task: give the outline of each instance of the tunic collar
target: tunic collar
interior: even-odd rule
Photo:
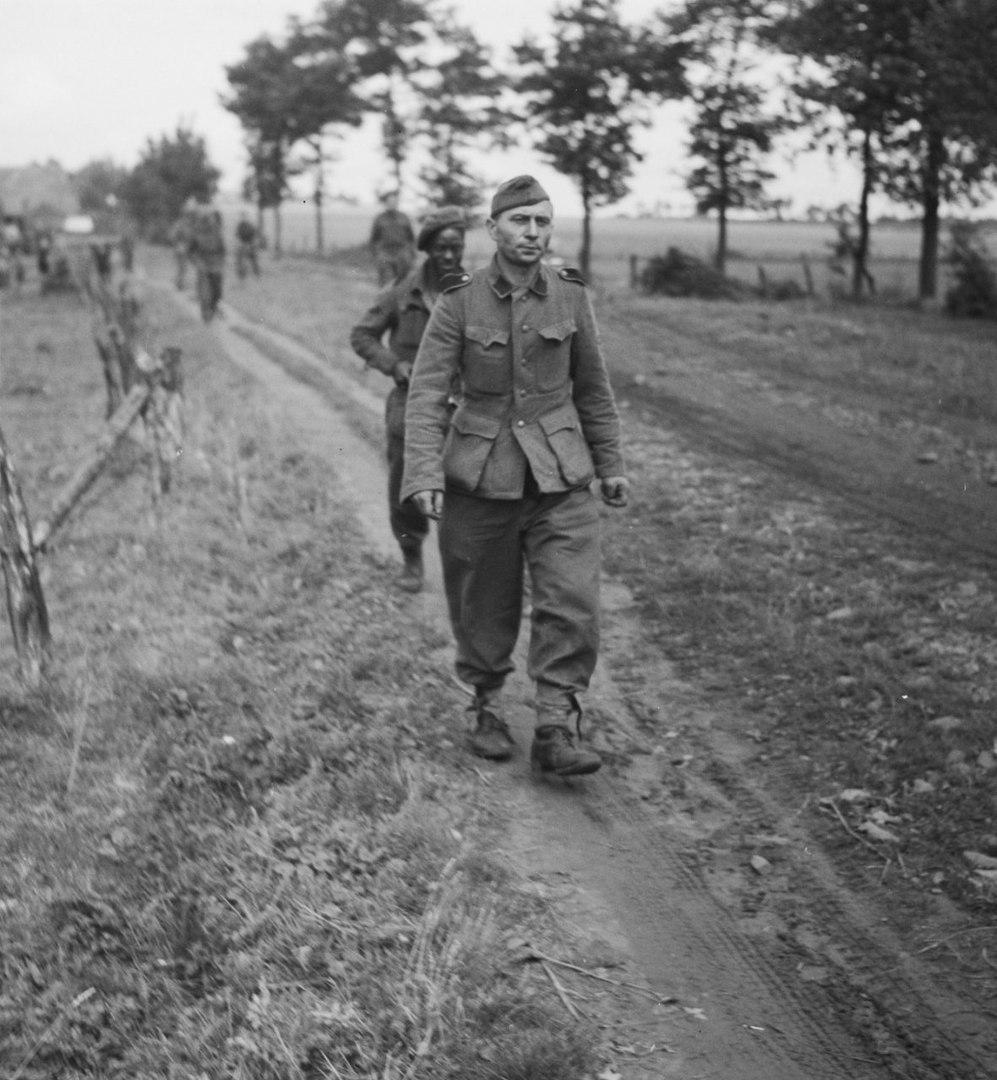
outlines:
[[[501,270],[496,256],[493,257],[488,269],[488,280],[493,290],[499,298],[504,299],[510,296],[517,287],[510,283]],[[545,298],[548,294],[548,271],[545,265],[541,263],[538,267],[531,283],[527,288],[541,298]]]

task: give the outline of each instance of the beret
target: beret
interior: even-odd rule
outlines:
[[[467,227],[466,215],[463,208],[456,205],[449,205],[431,211],[424,220],[420,228],[417,238],[417,251],[427,251],[435,236],[445,228],[452,227],[465,231]]]
[[[500,185],[492,199],[491,208],[491,214],[492,220],[508,209],[549,200],[549,195],[535,178],[529,175],[522,175],[513,178]]]

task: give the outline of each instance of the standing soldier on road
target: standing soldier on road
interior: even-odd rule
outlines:
[[[170,232],[170,240],[174,255],[175,263],[175,284],[177,289],[181,291],[186,287],[186,273],[189,256],[189,246],[193,234],[194,218],[196,210],[196,203],[189,199],[185,204],[178,219],[174,223]]]
[[[393,378],[395,383],[386,403],[387,456],[389,468],[388,491],[390,524],[403,556],[404,568],[396,583],[405,591],[416,592],[421,589],[424,576],[422,546],[429,527],[427,518],[414,503],[401,503],[399,497],[404,462],[404,422],[409,380],[417,350],[432,309],[446,278],[461,272],[466,222],[461,207],[449,206],[430,212],[418,234],[417,247],[428,254],[422,265],[382,292],[362,320],[351,331],[351,346],[367,363]],[[386,332],[389,338],[386,345],[381,342]]]
[[[226,251],[221,214],[217,209],[206,208],[197,220],[188,245],[188,253],[197,273],[197,294],[203,320],[210,321],[217,313],[223,290],[223,278]]]
[[[524,570],[530,574],[532,609],[527,671],[535,684],[536,727],[531,756],[535,767],[563,776],[592,773],[602,765],[597,753],[581,744],[581,710],[576,694],[587,689],[596,662],[599,636],[600,514],[590,483],[598,477],[604,503],[625,507],[630,486],[623,474],[619,420],[587,290],[576,269],[553,270],[542,262],[553,232],[553,205],[533,176],[519,176],[502,185],[494,195],[487,227],[497,251],[490,264],[448,287],[435,306],[415,363],[406,415],[406,462],[401,495],[440,523],[439,538],[450,617],[456,643],[456,675],[475,690],[470,748],[481,757],[504,761],[515,747],[501,708],[500,692],[509,672],[522,617]],[[449,406],[456,378],[458,407],[451,417]]]
[[[396,191],[383,196],[384,209],[375,217],[372,227],[369,242],[376,263],[379,286],[383,287],[396,281],[409,272],[414,260],[413,246],[415,237],[410,220],[398,207],[398,196]]]
[[[236,251],[237,272],[240,280],[244,279],[248,269],[252,271],[255,277],[260,277],[258,258],[258,232],[256,227],[249,219],[247,214],[243,212],[236,227],[237,253]]]

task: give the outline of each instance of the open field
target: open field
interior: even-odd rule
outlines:
[[[733,221],[729,227],[730,273],[756,286],[760,264],[773,280],[791,278],[804,284],[801,256],[809,258],[818,291],[825,295],[841,280],[830,277],[826,263],[837,233],[832,225],[814,223]],[[631,255],[643,261],[675,246],[707,260],[716,245],[716,223],[708,219],[629,219],[606,216],[594,220],[594,274],[604,287],[623,287],[629,280]],[[915,295],[920,238],[918,225],[889,223],[873,227],[871,269],[881,293],[896,298]],[[366,242],[374,210],[339,205],[324,214],[327,250],[333,251],[361,246]],[[282,211],[285,248],[291,252],[313,252],[315,243],[314,211],[310,206],[288,203]],[[555,252],[571,263],[580,245],[581,225],[579,219],[563,218],[556,223]],[[468,234],[467,262],[470,267],[486,259],[490,250],[483,228]],[[997,252],[997,226],[990,226],[987,233],[991,249]],[[235,206],[226,209],[228,219],[235,221]],[[273,233],[268,221],[264,231]]]

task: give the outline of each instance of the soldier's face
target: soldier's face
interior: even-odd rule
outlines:
[[[462,231],[451,227],[447,227],[439,232],[433,239],[427,250],[428,257],[437,275],[441,277],[454,272],[460,267],[464,251],[464,235]]]
[[[497,218],[488,220],[487,225],[491,237],[495,242],[498,253],[511,263],[520,266],[531,266],[541,261],[549,246],[553,230],[553,208],[550,201],[545,201],[521,207],[514,207],[499,214]]]

